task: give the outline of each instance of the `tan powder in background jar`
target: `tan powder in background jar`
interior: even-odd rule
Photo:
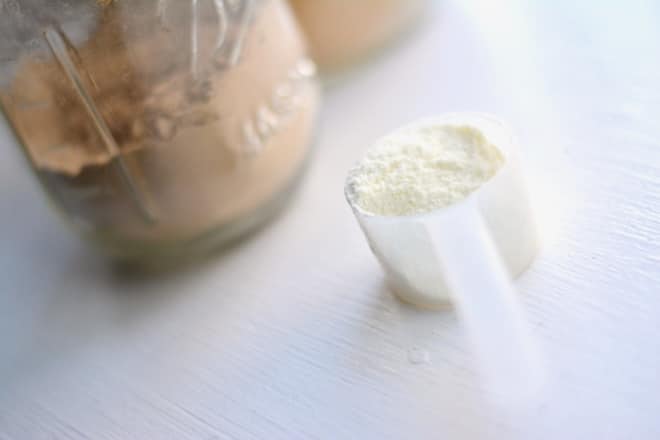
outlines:
[[[415,22],[420,15],[426,2],[425,0],[289,0],[308,39],[312,55],[322,68],[331,70],[341,68],[360,60],[371,51],[379,48],[400,34]]]
[[[177,253],[177,247],[204,236],[214,241],[226,241],[256,224],[266,213],[256,213],[288,190],[300,171],[310,144],[319,97],[314,65],[307,57],[295,23],[281,0],[205,1],[146,0],[131,2],[112,2],[100,9],[89,39],[75,48],[60,27],[47,28],[39,43],[47,55],[23,57],[8,89],[0,89],[2,105],[42,182],[65,213],[94,239],[119,256],[137,259],[163,253]]]

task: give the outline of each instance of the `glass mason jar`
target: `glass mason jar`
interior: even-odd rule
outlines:
[[[391,41],[414,23],[421,15],[427,0],[289,0],[309,41],[311,53],[322,69],[330,71],[340,69],[354,62],[358,62],[367,55]]]
[[[0,0],[0,102],[4,113],[38,177],[54,202],[79,231],[115,256],[125,259],[148,259],[179,255],[224,243],[252,229],[275,211],[290,191],[304,164],[312,135],[319,97],[314,64],[306,55],[306,49],[287,4],[280,0]]]

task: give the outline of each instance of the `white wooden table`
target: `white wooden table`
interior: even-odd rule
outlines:
[[[468,0],[439,4],[422,28],[398,47],[328,91],[315,157],[299,193],[286,212],[264,230],[218,258],[186,270],[157,277],[131,277],[116,273],[55,221],[4,129],[0,142],[0,439],[476,439],[660,439],[660,27],[660,6],[654,1],[546,2]],[[416,117],[456,110],[491,111],[509,121],[518,131],[545,241],[543,251],[531,269],[517,281],[527,313],[545,354],[551,382],[547,394],[534,407],[514,413],[489,404],[461,327],[452,313],[419,312],[394,300],[342,197],[344,173],[374,138]]]

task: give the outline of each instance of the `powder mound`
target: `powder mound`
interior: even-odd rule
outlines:
[[[350,173],[348,179],[348,195],[352,202],[368,213],[385,216],[400,216],[426,213],[461,201],[495,175],[506,160],[497,147],[489,143],[481,131],[475,127],[463,125],[430,124],[406,127],[380,140],[368,152],[364,158]]]

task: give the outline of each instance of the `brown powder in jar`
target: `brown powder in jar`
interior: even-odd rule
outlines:
[[[418,17],[426,0],[289,0],[308,39],[312,55],[322,68],[333,69],[357,61],[371,50],[379,47],[402,31]]]
[[[224,2],[225,26],[222,45],[218,45],[222,21],[217,1],[182,2],[165,0],[158,2],[115,2],[100,10],[97,24],[87,42],[74,50],[59,30],[46,30],[44,47],[56,57],[23,61],[9,91],[1,93],[2,104],[42,180],[59,203],[78,222],[93,228],[96,233],[123,239],[161,241],[186,240],[244,217],[283,190],[297,173],[305,157],[311,135],[318,98],[313,65],[305,56],[305,49],[287,9],[277,0]]]

